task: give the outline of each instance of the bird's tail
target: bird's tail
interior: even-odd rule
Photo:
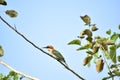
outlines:
[[[64,59],[62,60],[64,61],[60,61],[68,67],[68,65]]]

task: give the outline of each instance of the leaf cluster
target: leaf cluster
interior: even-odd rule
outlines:
[[[19,75],[13,71],[10,71],[8,75],[6,75],[0,74],[0,80],[22,80],[23,78],[24,77],[19,77]]]
[[[94,32],[98,30],[97,26],[95,25],[97,24],[91,24],[91,18],[87,15],[83,16],[80,16],[80,17],[83,21],[89,28],[90,29],[83,29],[80,33],[79,37],[78,38],[80,39],[75,39],[69,42],[68,45],[79,45],[79,47],[75,50],[79,51],[84,50],[86,51],[87,57],[86,55],[83,61],[83,66],[89,65],[92,60],[93,60],[96,65],[96,70],[97,72],[101,72],[104,68],[104,62],[108,67],[109,78],[111,78],[114,76],[112,75],[119,76],[120,76],[119,67],[120,69],[119,61],[120,63],[120,56],[117,52],[117,48],[118,50],[120,47],[120,41],[119,43],[120,37],[120,33],[114,32],[113,33],[111,29],[110,31],[110,29],[106,31],[106,34],[110,37],[103,37],[99,35],[97,36],[93,36]],[[120,29],[120,25],[119,24],[118,29]],[[85,42],[86,40],[86,44],[81,44]],[[103,80],[107,79],[105,78],[103,78]],[[109,61],[110,63],[108,66]]]
[[[7,15],[12,18],[16,18],[18,16],[18,12],[14,10],[7,10],[5,11],[6,15]],[[0,5],[7,6],[7,2],[4,0],[0,0]]]

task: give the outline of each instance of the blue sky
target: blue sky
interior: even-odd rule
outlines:
[[[90,0],[36,0],[31,1],[27,0],[13,1],[7,0],[8,4],[6,7],[0,6],[0,15],[13,26],[16,25],[17,30],[19,31],[23,34],[30,40],[40,47],[42,48],[42,47],[50,44],[55,46],[55,48],[61,52],[64,56],[66,60],[70,67],[78,73],[87,80],[101,80],[101,78],[107,75],[106,70],[107,69],[104,69],[101,73],[97,73],[95,69],[95,64],[92,64],[90,68],[82,66],[82,61],[83,59],[86,55],[84,51],[80,52],[75,50],[78,46],[68,46],[67,43],[72,40],[77,38],[77,37],[82,29],[87,28],[84,24],[80,17],[86,14],[90,16],[93,24],[94,23],[98,25],[99,31],[94,34],[104,36],[105,31],[109,29],[110,27],[113,31],[117,31],[117,28],[120,23],[120,19],[119,16],[120,12],[119,10],[120,4],[119,6],[120,1],[118,0],[108,0],[102,1]],[[5,56],[1,58],[3,60],[10,65],[16,69],[27,74],[40,78],[40,80],[80,80],[70,72],[67,70],[62,66],[55,60],[36,49],[22,38],[19,36],[5,25],[1,20],[0,22],[0,43],[3,47],[5,52]],[[12,19],[5,15],[4,11],[8,9],[12,9],[16,10],[19,14],[20,15],[16,18]],[[0,66],[0,72],[7,74],[9,70],[1,65]],[[29,79],[25,79],[23,80],[27,80]]]

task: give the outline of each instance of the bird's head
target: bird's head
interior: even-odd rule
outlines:
[[[45,48],[49,50],[54,50],[54,47],[52,45],[48,45],[48,46],[42,48]]]
[[[48,49],[49,52],[52,52],[54,49],[55,48],[51,45],[49,45],[45,47],[42,47]]]

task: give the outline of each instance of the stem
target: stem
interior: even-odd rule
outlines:
[[[101,46],[101,48],[104,54],[105,53],[104,55],[103,53],[103,57],[106,64],[110,73],[110,75],[112,79],[113,80],[114,80],[114,76],[112,76],[112,73],[108,64],[105,57],[105,54],[108,54],[104,48],[104,47]]]
[[[28,39],[22,34],[18,31],[17,32],[16,28],[12,27],[9,23],[0,16],[0,19],[10,28],[14,31],[20,36],[33,46],[37,49],[49,56],[53,58],[63,65],[64,67],[75,75],[80,79],[82,80],[86,80],[83,78],[75,72],[73,71],[75,70],[73,70],[67,66],[63,63],[59,61],[54,57],[40,48]]]
[[[105,77],[101,80],[105,79],[103,80],[107,80],[117,75],[112,75],[110,76]],[[114,80],[113,78],[112,80]]]
[[[30,79],[33,80],[40,80],[40,79],[33,77],[19,71],[18,71],[10,66],[6,63],[4,61],[0,60],[0,64],[4,65],[6,67],[12,71],[13,71],[18,74],[25,77]]]

